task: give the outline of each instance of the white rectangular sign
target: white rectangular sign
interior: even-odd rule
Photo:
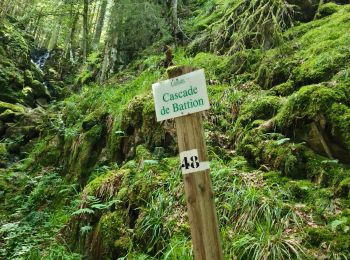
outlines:
[[[206,110],[208,110],[210,106],[207,91],[204,70],[202,69],[181,76],[160,82],[152,85],[157,121],[161,121],[186,115]]]
[[[207,161],[203,162],[199,162],[198,150],[196,149],[192,149],[192,150],[180,152],[180,156],[182,173],[185,174],[193,173],[201,171],[204,171],[209,169],[209,162]]]

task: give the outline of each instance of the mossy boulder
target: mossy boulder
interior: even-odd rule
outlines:
[[[305,148],[302,144],[289,143],[289,139],[280,134],[274,133],[265,133],[257,128],[255,128],[245,133],[243,139],[238,143],[237,148],[238,153],[244,155],[247,160],[255,166],[262,166],[266,167],[270,170],[279,170],[286,176],[294,178],[302,178],[306,177],[304,152]]]
[[[350,248],[350,239],[348,235],[349,234],[345,234],[338,232],[336,233],[332,231],[325,227],[319,227],[315,228],[308,228],[306,229],[307,237],[306,239],[308,243],[314,247],[319,247],[319,248],[323,245],[325,245],[330,249],[335,252],[343,254],[346,258],[350,256],[349,252]]]
[[[50,98],[51,96],[48,90],[47,86],[46,86],[42,83],[37,80],[34,80],[31,85],[32,90],[35,97],[39,98],[41,97],[46,98]]]
[[[310,194],[310,192],[311,194],[316,187],[317,189],[317,186],[315,184],[308,180],[291,180],[293,181],[288,181],[285,185],[285,187],[291,194],[295,200],[300,201],[304,201],[308,199]]]
[[[94,126],[98,124],[104,124],[104,120],[105,121],[108,114],[104,109],[100,108],[98,108],[89,114],[85,117],[82,123],[82,128],[84,131],[88,131],[90,129]]]
[[[112,170],[102,175],[97,177],[90,182],[88,183],[84,189],[84,194],[91,196],[94,196],[104,201],[111,198],[118,193],[118,192],[122,185],[123,178],[129,174],[130,174],[130,170],[125,169],[122,170]]]
[[[337,188],[337,194],[342,195],[340,196],[349,197],[350,199],[350,177],[348,177],[346,178],[340,182],[338,187]]]
[[[259,67],[257,71],[256,80],[259,85],[264,89],[269,89],[274,86],[284,83],[291,79],[292,75],[293,68],[297,66],[298,62],[294,59],[292,55],[295,51],[292,46],[286,44],[275,49],[269,50],[265,55],[261,62]]]
[[[121,141],[121,150],[126,153],[126,159],[131,159],[135,154],[135,149],[139,144],[144,143],[147,149],[152,150],[156,147],[167,147],[169,152],[174,152],[175,148],[174,133],[174,126],[170,124],[167,129],[161,124],[157,124],[153,98],[149,95],[143,95],[141,96],[137,96],[131,100],[127,109],[123,111],[123,114],[120,128],[124,136],[122,139],[121,136],[114,136]]]
[[[15,104],[16,103],[24,104],[31,107],[36,106],[35,99],[41,98],[50,99],[51,96],[47,87],[43,84],[44,78],[41,71],[31,62],[29,52],[34,46],[29,46],[28,41],[30,40],[22,29],[18,27],[19,23],[10,23],[5,17],[1,17],[0,20],[0,84],[1,91],[0,96],[0,101],[2,101]]]
[[[14,58],[16,63],[20,66],[25,66],[29,61],[28,56],[29,48],[20,30],[13,25],[4,18],[0,18],[0,41],[5,48],[6,53],[10,56]]]
[[[340,6],[338,4],[331,2],[330,3],[322,4],[318,9],[316,17],[318,19],[320,19],[324,17],[329,16],[337,12],[340,8]]]
[[[313,150],[327,156],[337,158],[347,163],[350,152],[350,121],[349,98],[350,90],[342,84],[328,85],[330,84],[318,84],[304,87],[289,97],[286,102],[275,117],[275,122],[281,131],[290,136],[296,136],[299,141],[306,141]]]
[[[131,239],[128,231],[128,227],[125,225],[126,221],[125,216],[118,212],[111,212],[102,216],[97,225],[97,227],[94,233],[95,240],[92,241],[92,245],[90,255],[94,257],[91,259],[112,259],[120,257],[125,256],[131,244]]]
[[[4,122],[2,123],[8,122],[12,122],[16,119],[20,118],[25,113],[25,109],[22,105],[3,102],[0,101],[0,121]],[[3,127],[4,129],[4,124]]]
[[[303,86],[328,81],[340,71],[348,67],[350,54],[348,50],[349,40],[347,28],[350,26],[349,17],[349,6],[340,7],[338,11],[323,19],[301,24],[292,28],[285,33],[285,36],[291,40],[275,49],[268,50],[261,61],[256,74],[256,80],[260,86],[265,89],[269,89],[275,86],[289,81],[293,82],[293,88],[297,89]],[[302,2],[311,2],[309,1],[299,1]]]
[[[250,124],[256,120],[266,120],[271,118],[276,115],[279,109],[282,105],[284,101],[280,98],[275,96],[257,96],[251,99],[247,99],[240,109],[236,123],[235,127],[245,127]]]
[[[0,101],[0,113],[2,113],[6,111],[7,110],[13,111],[14,112],[23,113],[25,112],[25,108],[21,105],[17,104],[17,105],[5,102]]]
[[[65,158],[67,158],[66,170],[68,171],[71,179],[78,179],[78,181],[81,185],[85,185],[88,179],[92,169],[97,162],[102,149],[105,144],[105,138],[103,135],[104,130],[103,125],[95,125],[90,129],[86,132],[80,134],[77,139],[66,140],[65,145]]]

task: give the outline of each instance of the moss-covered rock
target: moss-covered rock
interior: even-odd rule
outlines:
[[[302,141],[306,141],[313,150],[327,156],[337,158],[347,163],[350,152],[349,140],[350,136],[349,97],[350,91],[341,84],[331,85],[322,84],[318,85],[305,86],[288,98],[286,102],[276,116],[275,121],[280,130],[288,135],[294,135]]]
[[[84,194],[91,196],[94,196],[104,201],[111,198],[118,193],[119,190],[122,185],[122,181],[124,177],[130,174],[130,170],[120,170],[118,171],[109,171],[106,173],[94,179],[90,182],[88,183],[84,189]]]
[[[264,133],[256,127],[255,129],[248,131],[244,136],[242,140],[238,143],[237,150],[240,154],[244,155],[254,166],[263,166],[268,167],[269,170],[280,170],[284,175],[295,178],[306,178],[304,153],[305,147],[301,144],[290,143],[288,138],[284,138],[282,134]]]
[[[81,133],[77,139],[69,139],[65,140],[65,153],[64,155],[67,160],[66,168],[69,173],[70,179],[77,179],[81,185],[85,185],[88,179],[92,169],[97,162],[102,149],[104,146],[105,138],[103,134],[104,129],[102,125],[95,125],[85,133]]]
[[[349,197],[350,199],[350,177],[348,177],[346,178],[340,182],[338,187],[337,189],[337,193],[342,196]]]
[[[308,199],[311,192],[317,187],[315,184],[308,180],[292,180],[294,181],[290,181],[285,184],[285,188],[291,193],[292,197],[298,201],[304,201]]]
[[[18,104],[17,105],[5,102],[1,102],[0,100],[0,113],[2,113],[6,111],[7,110],[9,110],[14,112],[23,113],[25,112],[25,108],[22,106]]]
[[[284,101],[280,98],[275,96],[258,96],[251,99],[247,99],[240,109],[236,123],[235,128],[240,127],[245,127],[256,120],[266,120],[271,118],[276,115],[280,107],[281,107]]]
[[[317,19],[321,19],[322,18],[333,14],[337,12],[340,8],[341,7],[337,4],[332,2],[324,4],[323,4],[318,8],[316,16]]]
[[[170,125],[167,130],[161,124],[157,124],[153,98],[149,95],[144,95],[133,98],[128,107],[123,113],[121,124],[121,130],[128,138],[122,138],[123,142],[121,150],[126,153],[126,158],[129,159],[135,155],[135,149],[139,144],[144,143],[147,149],[152,150],[156,147],[166,147],[170,152],[174,152],[174,148],[175,144],[174,139],[174,126]],[[115,136],[120,140],[120,136]]]
[[[350,240],[348,235],[346,234],[336,233],[329,230],[328,228],[324,227],[319,227],[315,228],[308,228],[306,229],[307,237],[307,242],[311,245],[319,248],[323,245],[325,245],[334,252],[336,252],[342,254],[347,257],[349,257],[350,244]]]
[[[92,259],[111,259],[121,257],[126,255],[130,246],[131,240],[129,233],[125,224],[125,218],[122,213],[114,212],[103,215],[99,222],[95,231],[95,240],[92,241],[92,246],[90,255],[93,256]]]

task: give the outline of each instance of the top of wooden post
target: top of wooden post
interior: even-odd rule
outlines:
[[[172,66],[167,69],[168,78],[172,78],[180,76],[184,74],[189,73],[196,70],[195,68],[188,66]]]

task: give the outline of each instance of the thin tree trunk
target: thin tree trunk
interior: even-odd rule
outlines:
[[[109,61],[110,49],[109,42],[106,42],[105,47],[104,53],[104,57],[103,61],[100,75],[99,79],[99,83],[102,84],[106,77],[107,69],[108,69]]]
[[[106,0],[102,0],[101,7],[99,14],[98,19],[96,26],[95,35],[94,33],[94,38],[93,42],[95,46],[99,44],[102,32],[103,27],[104,25],[106,13],[108,1]]]
[[[89,4],[89,0],[84,0],[83,17],[83,61],[85,62],[87,58],[88,52],[88,18]]]
[[[173,27],[174,35],[176,36],[178,33],[178,0],[172,0],[172,13]]]
[[[65,50],[65,57],[67,57],[67,55],[73,53],[74,46],[74,42],[76,30],[77,25],[79,18],[79,12],[76,12],[72,17],[73,20],[71,26],[68,38],[66,41]],[[70,60],[71,58],[72,62],[74,60],[74,56],[73,58],[71,54]]]
[[[99,1],[96,0],[96,2],[93,6],[89,6],[91,7],[89,11],[89,18],[88,22],[89,26],[89,34],[92,35],[94,31],[94,26],[98,18],[99,10],[100,10],[100,6]]]

